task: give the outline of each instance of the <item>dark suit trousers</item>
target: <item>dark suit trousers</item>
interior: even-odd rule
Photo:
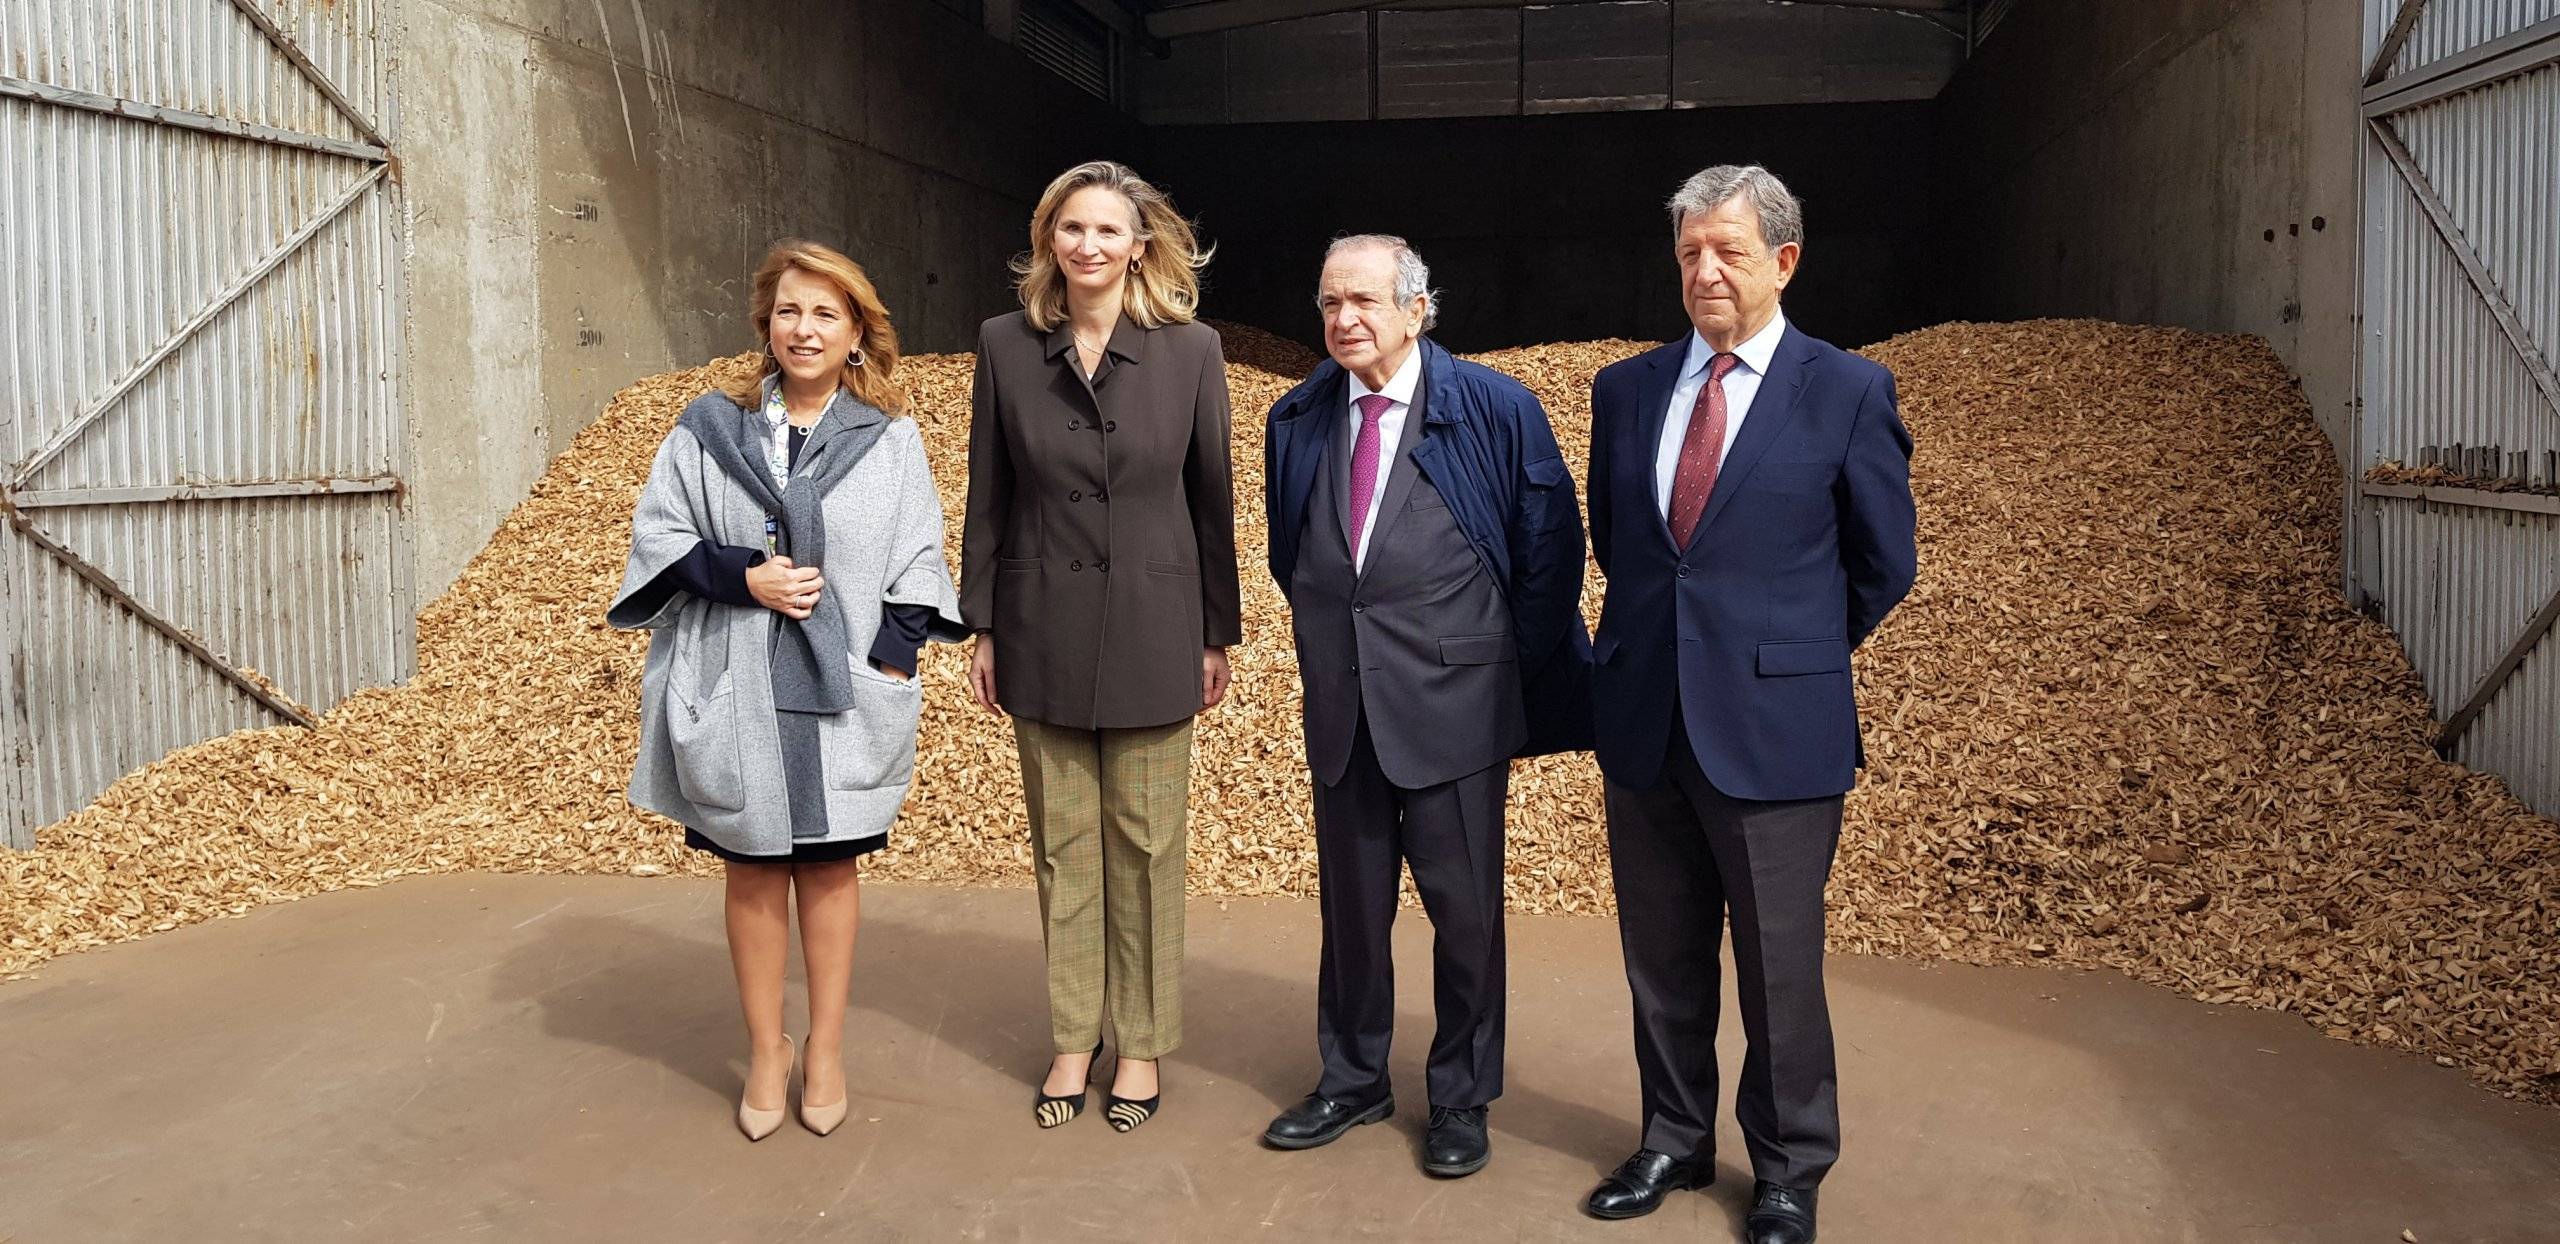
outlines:
[[[1437,1027],[1427,1061],[1429,1104],[1457,1108],[1483,1107],[1501,1093],[1506,990],[1503,919],[1503,819],[1509,772],[1507,760],[1454,781],[1422,789],[1395,788],[1382,772],[1364,715],[1355,733],[1348,766],[1339,784],[1315,783],[1314,802],[1323,930],[1318,1003],[1318,1038],[1323,1071],[1317,1092],[1333,1100],[1367,1104],[1389,1095],[1388,1056],[1396,1011],[1391,933],[1398,906],[1403,863],[1409,863],[1434,932],[1434,990]]]
[[[1643,1147],[1679,1157],[1711,1158],[1718,1085],[1716,1038],[1721,1001],[1719,946],[1729,914],[1737,989],[1748,1049],[1736,1091],[1736,1112],[1756,1178],[1789,1187],[1815,1187],[1837,1158],[1839,1143],[1834,1047],[1823,981],[1824,891],[1840,833],[1843,798],[1766,802],[1729,798],[1701,773],[1682,729],[1675,728],[1663,776],[1653,788],[1604,787],[1623,954],[1634,1003],[1635,1045],[1643,1097]]]

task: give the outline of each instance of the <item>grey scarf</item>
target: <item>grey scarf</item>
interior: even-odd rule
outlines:
[[[786,485],[778,494],[766,469],[763,415],[732,405],[726,413],[696,407],[679,421],[706,449],[714,462],[756,501],[776,527],[774,550],[804,568],[823,568],[825,552],[824,499],[880,438],[889,420],[882,411],[841,392],[809,436]],[[822,591],[812,615],[806,620],[779,619],[771,670],[775,707],[781,711],[820,714],[842,713],[853,708],[848,621],[838,591]]]

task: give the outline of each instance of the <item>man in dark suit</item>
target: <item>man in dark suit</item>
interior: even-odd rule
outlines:
[[[1778,304],[1801,255],[1801,209],[1781,181],[1760,167],[1717,166],[1694,175],[1669,202],[1691,335],[1602,371],[1595,380],[1589,480],[1592,548],[1609,585],[1595,644],[1596,734],[1643,1098],[1642,1147],[1587,1199],[1588,1212],[1609,1219],[1649,1213],[1672,1188],[1703,1187],[1712,1177],[1721,937],[1728,917],[1748,1052],[1736,1088],[1736,1109],[1757,1182],[1747,1228],[1753,1244],[1807,1244],[1815,1235],[1815,1189],[1839,1152],[1834,1053],[1823,982],[1824,890],[1861,751],[1849,656],[1912,586],[1917,566],[1907,436],[1888,371],[1790,327]]]
[[[1425,265],[1402,239],[1367,235],[1338,240],[1328,253],[1318,294],[1330,360],[1272,408],[1267,443],[1266,502],[1272,575],[1291,604],[1313,789],[1324,936],[1318,988],[1318,1045],[1324,1071],[1314,1093],[1270,1123],[1264,1139],[1279,1149],[1310,1149],[1393,1112],[1386,1067],[1395,1007],[1390,937],[1403,865],[1409,863],[1433,927],[1437,1030],[1426,1065],[1431,1114],[1423,1165],[1433,1175],[1463,1176],[1488,1160],[1485,1108],[1501,1091],[1504,1026],[1503,821],[1510,758],[1589,746],[1588,645],[1577,608],[1585,546],[1573,488],[1543,408],[1523,386],[1423,338],[1437,307]]]

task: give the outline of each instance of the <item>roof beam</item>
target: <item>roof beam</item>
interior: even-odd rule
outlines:
[[[1196,36],[1331,14],[1391,6],[1402,9],[1515,8],[1557,6],[1525,4],[1515,0],[1302,0],[1203,0],[1151,11],[1145,19],[1146,33],[1160,40]],[[1941,18],[1969,13],[1969,0],[1764,0],[1766,4],[1800,8],[1846,8],[1884,11],[1918,18],[1961,38],[1965,29]],[[1738,5],[1750,0],[1731,0]]]

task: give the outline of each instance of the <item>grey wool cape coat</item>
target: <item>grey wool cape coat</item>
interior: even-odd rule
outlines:
[[[615,626],[653,631],[643,674],[641,739],[628,798],[742,854],[787,856],[795,847],[770,665],[780,615],[767,608],[723,604],[678,591],[656,612],[640,618],[633,600],[700,541],[763,548],[766,516],[758,501],[722,470],[688,428],[678,425],[661,445],[637,505],[626,573],[608,620]],[[958,603],[942,547],[942,510],[915,422],[892,416],[876,443],[823,498],[825,591],[844,604],[854,708],[818,719],[827,834],[800,843],[862,840],[885,834],[897,816],[912,777],[921,700],[919,679],[901,682],[875,670],[867,658],[887,603],[930,607],[936,637],[962,636]],[[741,419],[763,420],[716,391],[696,400]]]

